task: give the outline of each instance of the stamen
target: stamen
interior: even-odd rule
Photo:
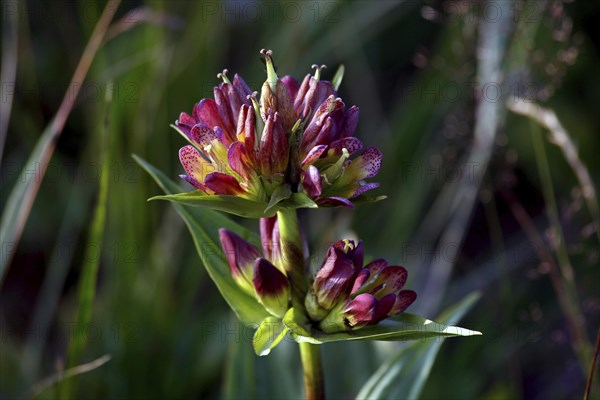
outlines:
[[[316,82],[320,81],[320,77],[321,73],[322,70],[327,68],[327,66],[325,65],[318,66],[317,64],[313,64],[312,66],[311,64],[311,69],[315,69],[315,73],[314,78]]]
[[[272,56],[273,54],[272,50],[263,49],[259,52],[265,57],[265,62],[267,70],[267,81],[273,93],[277,92],[276,91],[276,84],[278,80],[278,77],[276,73]]]
[[[217,74],[217,78],[222,79],[224,83],[231,83],[227,76],[228,72],[228,70],[227,69],[223,69],[223,70],[221,73]]]

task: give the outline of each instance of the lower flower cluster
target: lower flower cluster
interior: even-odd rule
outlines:
[[[407,270],[400,266],[388,265],[384,259],[378,259],[363,266],[364,257],[362,241],[340,240],[330,246],[324,261],[314,277],[307,275],[308,288],[303,306],[307,316],[315,327],[326,333],[350,331],[376,324],[388,317],[399,315],[409,307],[416,299],[416,293],[411,290],[402,290],[408,278]],[[256,298],[270,314],[281,319],[292,305],[291,294],[292,283],[287,275],[282,254],[277,217],[261,219],[261,237],[263,252],[234,233],[225,229],[220,230],[220,240],[233,277],[240,289]]]

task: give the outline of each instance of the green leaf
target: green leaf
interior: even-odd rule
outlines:
[[[277,210],[266,211],[268,204],[264,202],[258,202],[242,198],[238,196],[226,195],[207,195],[199,189],[194,191],[164,195],[154,196],[148,200],[166,200],[186,205],[195,206],[202,206],[213,210],[222,211],[239,216],[251,218],[261,218],[274,216]]]
[[[345,67],[342,63],[338,68],[331,82],[335,90],[337,91],[342,82],[344,75],[345,71]]]
[[[403,313],[398,317],[385,320],[376,325],[360,329],[355,331],[327,334],[312,327],[304,314],[292,308],[285,315],[283,321],[292,333],[292,338],[298,342],[307,342],[315,344],[320,344],[339,341],[370,340],[398,341],[417,340],[440,337],[463,336],[481,335],[481,333],[463,328],[441,324],[413,314]]]
[[[271,316],[264,319],[254,334],[253,343],[254,351],[259,356],[265,356],[269,354],[271,350],[278,345],[288,332],[288,329],[281,320],[273,316]]]
[[[276,205],[285,200],[291,198],[292,194],[289,183],[284,185],[279,185],[273,192],[269,203],[267,207],[264,211],[266,213],[270,212]]]
[[[365,203],[373,203],[381,201],[387,198],[387,196],[383,195],[378,196],[374,197],[370,197],[366,195],[361,195],[357,197],[352,199],[351,200],[354,205],[357,205]]]
[[[318,208],[318,205],[304,193],[300,192],[295,192],[297,193],[293,193],[291,197],[280,204],[280,208],[296,209],[301,208]]]
[[[362,399],[379,399],[398,398],[417,399],[426,381],[443,341],[437,340],[418,341],[400,350],[387,360],[371,377],[365,384],[356,397]],[[480,297],[478,293],[473,293],[457,304],[443,312],[436,320],[443,323],[458,322],[471,308]]]
[[[191,234],[198,253],[210,277],[215,283],[221,294],[240,320],[246,325],[254,327],[270,315],[258,301],[253,297],[240,290],[230,274],[229,268],[222,254],[218,237],[218,229],[224,227],[237,233],[244,239],[254,243],[260,243],[258,237],[219,213],[203,208],[188,209],[175,202],[174,207],[186,224]],[[149,173],[159,186],[168,194],[180,191],[180,187],[170,180],[160,171],[136,155],[132,156],[140,166]]]

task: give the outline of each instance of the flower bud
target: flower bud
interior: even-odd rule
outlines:
[[[242,239],[240,236],[222,227],[219,231],[219,237],[223,251],[229,265],[232,276],[238,285],[245,291],[250,294],[254,294],[253,273],[255,260],[261,256],[260,252],[256,247]]]
[[[274,217],[260,219],[260,235],[265,257],[282,270],[283,270],[283,265],[281,265],[281,248],[279,226],[277,216],[272,216]]]
[[[260,173],[266,177],[271,177],[276,174],[280,174],[286,171],[289,158],[288,140],[286,135],[283,130],[281,117],[277,112],[268,116],[266,122],[261,141],[260,149],[258,153],[258,165]]]
[[[254,270],[253,285],[259,300],[268,312],[279,318],[283,318],[289,307],[290,287],[289,283],[285,275],[271,263],[263,258],[257,258],[254,264]]]
[[[350,292],[355,277],[362,265],[363,260],[362,247],[362,241],[356,247],[353,241],[346,240],[334,243],[329,249],[326,257],[322,266],[315,277],[312,288],[307,295],[305,305],[307,311],[313,320],[321,320],[341,301],[345,301]]]
[[[272,51],[263,49],[261,52],[265,57],[265,62],[267,70],[267,79],[264,83],[261,90],[260,103],[262,109],[265,114],[272,112],[276,112],[280,114],[282,119],[282,125],[285,135],[289,132],[296,121],[289,90],[285,83],[280,80],[276,74],[272,58]]]

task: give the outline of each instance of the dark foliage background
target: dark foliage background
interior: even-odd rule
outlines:
[[[107,39],[97,54],[61,136],[18,245],[2,239],[2,258],[13,257],[0,288],[0,399],[24,395],[37,382],[62,369],[71,336],[78,283],[89,256],[100,257],[99,280],[83,360],[87,362],[109,353],[111,362],[79,377],[79,398],[295,397],[301,393],[297,350],[289,343],[277,348],[267,360],[253,357],[248,333],[238,325],[203,268],[184,225],[168,203],[145,201],[161,191],[130,157],[135,152],[175,179],[181,170],[176,154],[183,141],[168,125],[201,98],[210,96],[222,68],[239,73],[257,90],[266,77],[258,53],[261,48],[272,48],[280,75],[291,74],[301,79],[314,63],[329,65],[324,77],[331,78],[340,63],[347,71],[340,92],[347,105],[356,104],[362,111],[357,136],[368,145],[381,147],[386,158],[378,179],[386,201],[352,210],[323,210],[301,214],[312,249],[322,254],[326,244],[341,237],[361,237],[369,254],[406,266],[411,274],[409,285],[420,293],[412,311],[431,317],[475,290],[483,296],[460,325],[484,332],[480,337],[450,339],[441,348],[421,398],[557,399],[582,397],[590,364],[583,363],[576,350],[581,343],[589,359],[600,320],[599,242],[596,196],[588,200],[573,168],[563,154],[567,145],[552,143],[550,133],[537,122],[508,110],[511,95],[521,98],[520,104],[537,103],[556,113],[577,152],[577,160],[590,171],[595,188],[600,182],[600,136],[600,37],[596,29],[600,8],[595,1],[332,1],[123,1]],[[16,1],[2,2],[3,69],[16,62],[16,80],[2,80],[2,104],[13,103],[3,152],[0,203],[3,207],[39,137],[57,111],[79,59],[104,6],[105,1]],[[398,344],[382,343],[325,345],[326,386],[332,398],[352,397]],[[101,245],[88,239],[101,173],[100,152],[105,116],[109,123],[111,160],[106,225]],[[494,133],[490,155],[472,163],[478,121]],[[501,58],[501,70],[494,81],[481,81],[481,64],[494,55]],[[485,33],[499,23],[507,36],[482,56]],[[498,118],[478,112],[482,103],[497,105]],[[18,32],[16,54],[7,53],[12,28]],[[476,182],[476,197],[471,204],[464,196]],[[58,396],[53,386],[38,395],[44,399]],[[565,290],[571,268],[575,291]],[[104,101],[109,82],[114,93],[109,104]],[[580,314],[585,322],[579,329],[570,329]],[[257,221],[239,220],[243,224],[257,230]],[[559,225],[551,224],[554,202]],[[563,307],[572,299],[576,308]]]

